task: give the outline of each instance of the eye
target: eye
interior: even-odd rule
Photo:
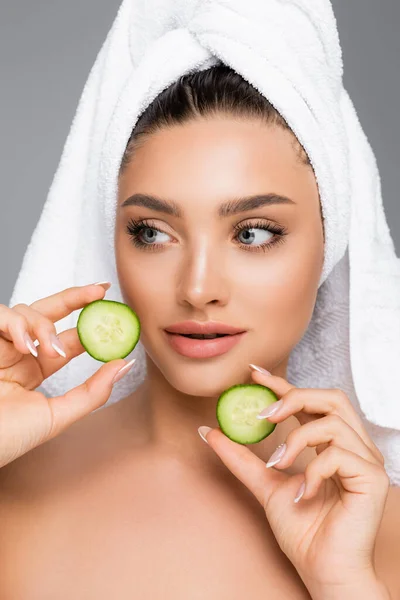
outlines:
[[[255,245],[261,245],[267,242],[273,235],[268,231],[264,229],[252,227],[247,227],[242,229],[237,238],[244,244],[249,245],[255,242],[254,246]]]
[[[167,241],[169,237],[166,233],[154,228],[146,226],[142,228],[141,232],[139,232],[140,238],[143,242],[147,244],[151,244],[155,242],[161,243]],[[157,238],[157,233],[161,235]],[[161,237],[164,236],[164,239]]]
[[[237,238],[242,246],[250,251],[267,251],[279,243],[285,242],[286,228],[276,224],[268,223],[264,221],[258,221],[255,223],[247,224],[239,223],[234,228]]]
[[[136,247],[146,249],[153,250],[158,248],[164,244],[170,237],[169,235],[163,232],[151,224],[143,220],[138,220],[130,219],[126,229],[131,238],[132,242]]]

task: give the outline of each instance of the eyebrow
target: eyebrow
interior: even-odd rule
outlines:
[[[272,193],[268,193],[236,198],[222,204],[218,207],[218,217],[226,217],[250,210],[266,206],[285,204],[296,204],[293,200],[283,195]],[[128,206],[141,206],[155,211],[160,212],[179,218],[183,218],[183,212],[180,206],[173,201],[163,199],[159,197],[147,194],[137,193],[129,197],[122,203],[121,208]]]

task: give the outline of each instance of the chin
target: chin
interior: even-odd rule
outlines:
[[[218,385],[218,381],[208,385],[202,380],[196,381],[196,379],[184,380],[175,377],[173,380],[167,378],[170,385],[175,389],[181,393],[189,396],[202,397],[208,397],[217,400],[221,393],[231,385]]]
[[[236,384],[249,382],[251,375],[248,368],[244,368],[242,374],[240,369],[235,364],[230,366],[226,364],[224,366],[210,365],[203,367],[195,364],[192,368],[183,366],[179,368],[175,367],[170,367],[159,368],[165,378],[173,388],[184,394],[195,396],[208,397],[218,399],[224,390]]]
[[[218,399],[222,392],[234,385],[251,382],[251,371],[249,367],[249,352],[235,352],[235,348],[222,356],[200,360],[187,358],[174,353],[169,347],[159,343],[153,343],[149,340],[141,340],[149,357],[168,383],[179,392],[192,396],[207,397]]]

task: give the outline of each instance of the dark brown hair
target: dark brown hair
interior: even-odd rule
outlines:
[[[196,118],[216,115],[222,113],[229,114],[245,118],[256,117],[267,123],[275,124],[293,133],[291,129],[286,121],[269,101],[239,74],[223,63],[219,63],[203,71],[191,72],[181,77],[158,95],[140,116],[131,134],[121,164],[120,175],[124,170],[140,140],[145,136],[150,134],[161,128],[183,123]],[[293,135],[295,144],[299,152],[299,158],[304,165],[311,165],[308,156],[294,134]]]

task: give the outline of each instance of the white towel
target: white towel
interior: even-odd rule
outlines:
[[[325,260],[315,308],[309,328],[290,356],[287,379],[299,387],[339,388],[345,391],[386,459],[386,469],[392,483],[400,485],[400,395],[396,372],[400,365],[400,266],[384,213],[379,173],[374,155],[343,83],[342,53],[333,8],[327,0],[124,0],[87,80],[44,208],[26,251],[9,305],[34,301],[71,286],[109,279],[113,284],[106,297],[122,302],[115,262],[113,236],[119,164],[134,125],[143,110],[164,89],[186,72],[207,68],[219,60],[232,67],[266,96],[285,118],[308,153],[316,175],[326,227]],[[85,352],[45,381],[39,389],[49,395],[59,395],[84,381],[99,368],[99,363]],[[133,370],[115,386],[107,405],[131,393],[145,378],[144,350],[140,341],[130,357],[138,357]],[[57,333],[76,325],[79,310],[56,324]]]

